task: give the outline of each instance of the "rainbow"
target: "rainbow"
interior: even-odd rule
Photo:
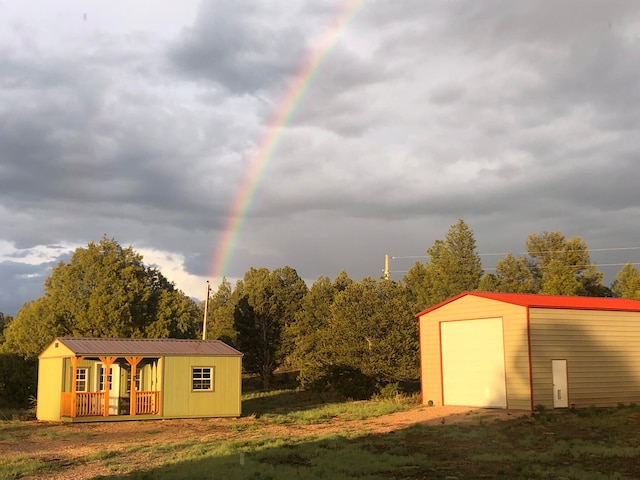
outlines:
[[[296,112],[297,108],[327,55],[338,40],[345,28],[364,2],[364,0],[345,0],[335,15],[329,27],[321,37],[316,46],[310,53],[291,82],[285,95],[274,112],[268,127],[251,157],[249,164],[241,185],[237,192],[215,251],[211,274],[215,281],[221,281],[226,272],[231,259],[236,242],[255,193],[266,168],[278,146],[284,128]]]

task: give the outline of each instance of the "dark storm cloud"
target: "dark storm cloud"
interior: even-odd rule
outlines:
[[[640,74],[637,67],[640,57],[637,47],[639,13],[636,2],[629,0],[603,2],[595,0],[583,1],[513,3],[505,0],[493,0],[479,4],[471,2],[457,3],[450,13],[451,28],[447,33],[453,44],[473,54],[519,58],[521,65],[536,76],[533,85],[523,85],[523,93],[530,102],[534,102],[556,114],[581,104],[591,104],[599,110],[618,109],[621,113],[630,102],[637,103],[640,97],[636,87]]]
[[[181,71],[192,76],[213,81],[234,94],[251,93],[279,85],[283,78],[293,74],[300,66],[306,50],[306,39],[297,22],[283,22],[284,4],[279,1],[272,5],[244,0],[230,2],[226,1],[211,1],[203,3],[194,26],[185,30],[178,41],[170,51],[170,58]]]
[[[382,120],[374,108],[376,101],[376,85],[382,84],[388,75],[384,67],[349,50],[349,46],[340,44],[338,48],[330,51],[317,71],[309,81],[310,82],[289,124],[293,127],[300,126],[312,126],[347,136],[360,136]]]
[[[45,278],[50,274],[51,263],[49,262],[38,265],[29,265],[24,263],[9,261],[2,261],[0,264],[0,277],[2,280],[2,288],[0,288],[0,311],[6,315],[15,316],[20,307],[25,303],[36,298],[44,293],[43,285]]]
[[[33,261],[33,254],[18,249],[54,243],[83,245],[106,234],[126,245],[165,252],[170,259],[184,258],[185,271],[204,276],[209,272],[224,224],[256,153],[268,155],[252,192],[252,201],[236,243],[227,277],[239,277],[250,267],[291,265],[309,280],[345,269],[355,277],[378,276],[384,254],[419,255],[461,217],[474,229],[480,251],[521,251],[527,235],[553,229],[582,237],[593,247],[636,244],[640,207],[635,195],[640,118],[639,17],[635,1],[512,2],[504,0],[472,1],[365,1],[322,61],[288,122],[274,131],[269,123],[293,80],[340,10],[342,1],[217,1],[204,2],[194,21],[174,37],[92,31],[80,43],[48,42],[27,28],[0,39],[0,232],[11,247],[3,259]],[[263,142],[269,132],[276,135],[275,147],[267,153]]]
[[[220,223],[220,215],[204,212],[202,207],[226,209],[230,178],[238,177],[239,164],[219,161],[215,158],[229,149],[221,138],[234,139],[235,120],[225,112],[207,111],[203,117],[188,108],[165,108],[166,101],[151,89],[139,94],[132,90],[136,75],[119,63],[115,65],[77,52],[61,58],[9,58],[4,64],[0,94],[3,101],[0,108],[0,196],[12,216],[30,214],[40,218],[32,239],[39,242],[64,238],[70,223],[98,226],[97,232],[108,231],[119,218],[155,223],[169,221],[189,227]],[[30,235],[24,233],[31,227],[8,220],[5,232],[25,241]],[[211,158],[204,175],[200,161]],[[78,54],[85,60],[79,65],[73,64]],[[132,60],[128,65],[132,68],[140,62]],[[152,76],[149,80],[152,86],[158,79]],[[208,192],[206,198],[196,192]],[[125,56],[111,55],[122,60]],[[123,78],[113,77],[118,72]]]
[[[213,262],[214,250],[205,248],[205,245],[201,245],[201,248],[196,250],[203,253],[194,253],[187,256],[184,261],[184,266],[186,270],[194,275],[197,275],[205,277],[210,274],[211,266]]]

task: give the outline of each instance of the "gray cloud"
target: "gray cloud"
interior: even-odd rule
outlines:
[[[20,307],[25,303],[36,298],[44,293],[43,285],[45,279],[50,273],[51,264],[47,263],[39,265],[28,265],[20,262],[6,261],[0,262],[0,277],[2,280],[2,287],[0,290],[0,312],[10,316],[15,316]]]
[[[287,121],[273,130],[273,120],[295,78],[335,19],[343,2],[326,0],[319,2],[204,2],[191,24],[172,25],[172,33],[148,30],[119,33],[106,20],[99,30],[51,29],[13,21],[0,36],[0,240],[10,246],[0,253],[0,268],[13,285],[3,283],[0,311],[10,313],[4,302],[38,296],[48,263],[34,258],[33,252],[48,245],[84,245],[106,234],[123,243],[184,259],[184,272],[207,279],[232,206],[243,188],[253,199],[235,243],[227,277],[238,278],[250,267],[291,265],[308,280],[346,270],[355,278],[379,275],[384,255],[420,255],[460,217],[474,229],[480,252],[521,251],[528,234],[551,230],[582,237],[592,248],[636,245],[639,207],[635,193],[640,119],[638,38],[640,21],[635,1],[514,3],[503,0],[449,2],[445,1],[364,2],[313,75]],[[631,250],[625,253],[601,252],[597,261],[640,261]],[[260,172],[251,171],[253,158],[261,158]],[[410,267],[397,260],[398,270]]]
[[[194,26],[184,30],[180,39],[170,51],[170,57],[177,68],[187,74],[214,82],[232,93],[254,92],[275,86],[285,77],[292,74],[298,68],[305,53],[306,39],[297,22],[288,23],[281,15],[285,12],[283,3],[277,2],[271,5],[243,0],[234,2],[214,1],[203,3]]]

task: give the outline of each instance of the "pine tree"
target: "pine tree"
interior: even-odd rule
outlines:
[[[464,291],[472,291],[478,289],[483,272],[480,258],[476,251],[476,244],[473,232],[461,218],[456,224],[452,225],[448,231],[444,240],[436,240],[431,248],[427,250],[430,260],[425,264],[416,263],[404,278],[404,282],[408,289],[410,298],[415,302],[422,303],[418,306],[418,310],[432,306]]]
[[[635,266],[629,263],[627,263],[616,276],[612,285],[612,290],[615,295],[619,297],[637,300],[640,300],[640,274]]]
[[[45,281],[45,296],[23,306],[6,330],[5,350],[34,358],[57,335],[122,338],[135,337],[152,337],[193,338],[199,315],[197,305],[163,276],[158,270],[145,266],[140,255],[131,247],[123,248],[115,240],[103,237],[99,243],[92,242],[85,248],[79,248],[75,250],[68,263],[59,262]]]
[[[567,240],[562,232],[545,232],[540,235],[532,234],[528,236],[526,243],[527,251],[532,260],[530,264],[531,271],[540,286],[540,293],[558,295],[601,296],[608,296],[608,289],[602,285],[603,276],[590,261],[588,248],[585,242],[578,237]]]

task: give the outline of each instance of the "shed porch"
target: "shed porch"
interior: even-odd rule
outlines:
[[[74,356],[64,360],[65,377],[60,402],[60,416],[63,421],[130,420],[134,417],[160,418],[162,411],[161,407],[162,391],[158,388],[145,388],[160,384],[156,381],[160,358],[102,356],[96,357]],[[142,371],[147,375],[141,376]]]

